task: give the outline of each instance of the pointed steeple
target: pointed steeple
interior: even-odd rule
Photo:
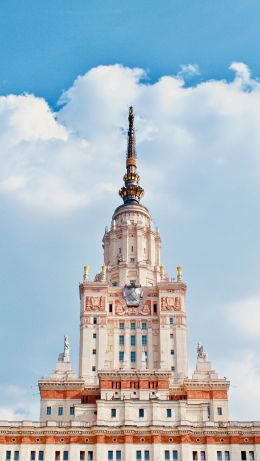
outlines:
[[[128,121],[129,119],[128,140],[126,160],[126,166],[127,172],[123,178],[125,185],[119,190],[119,194],[122,198],[125,204],[136,203],[138,204],[141,198],[144,194],[143,187],[139,186],[139,182],[140,178],[137,171],[137,159],[135,141],[134,116],[133,109],[132,105],[129,108],[129,114]]]

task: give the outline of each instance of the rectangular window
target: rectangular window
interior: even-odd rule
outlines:
[[[120,330],[124,330],[124,323],[122,322],[120,322],[119,326]]]
[[[173,354],[175,353],[173,349],[171,351],[171,355],[175,355]]]
[[[136,452],[136,460],[141,460],[142,459],[141,456],[141,451],[139,450],[137,451]]]
[[[170,460],[170,451],[169,450],[165,450],[165,460]]]
[[[55,451],[55,461],[60,461],[60,451]]]
[[[68,461],[69,457],[69,452],[68,451],[64,451],[63,454],[63,459],[64,461]]]
[[[136,339],[135,335],[131,335],[130,340],[131,346],[135,346],[136,344]]]
[[[201,451],[200,454],[200,459],[201,461],[205,461],[206,459],[206,455],[205,451]]]
[[[134,250],[134,247],[132,245],[131,247],[131,252],[135,251]]]
[[[93,349],[92,352],[93,355],[96,355],[96,349]]]
[[[63,407],[58,407],[58,416],[62,416],[63,414]]]
[[[175,366],[171,366],[171,371],[174,372],[175,370]]]
[[[39,461],[43,461],[44,459],[44,451],[39,451],[38,458]]]
[[[46,414],[49,415],[51,415],[51,407],[49,406],[47,406],[46,410]]]
[[[167,419],[168,418],[172,417],[172,409],[167,409],[166,411],[167,415]]]
[[[35,451],[31,451],[30,461],[31,459],[31,461],[35,461],[36,459],[36,452]]]
[[[149,460],[150,458],[149,454],[149,450],[145,450],[144,453],[144,458],[145,460]]]
[[[96,367],[94,366],[92,366],[92,371],[95,372],[96,371]]]
[[[130,258],[130,263],[134,263],[135,262],[135,258],[130,257],[132,258]]]
[[[88,451],[88,461],[93,461],[93,451]]]
[[[135,351],[131,351],[130,358],[131,363],[134,363],[136,360],[136,355]]]
[[[124,345],[124,335],[120,335],[119,338],[119,343],[120,345]]]
[[[121,452],[122,451],[118,450],[116,452],[116,460],[121,460]]]
[[[173,460],[178,460],[178,451],[177,450],[173,450]]]
[[[80,461],[85,461],[85,452],[84,451],[80,451]]]
[[[217,414],[220,416],[222,416],[223,412],[222,414],[222,407],[218,407],[217,410]]]
[[[113,451],[108,451],[108,460],[113,460]]]
[[[71,408],[70,406],[70,416],[74,416],[75,414],[75,409],[73,405]]]
[[[142,346],[147,346],[147,336],[146,335],[142,335]]]
[[[113,309],[113,304],[109,304],[109,313],[112,313]]]
[[[147,323],[146,322],[142,322],[141,326],[142,330],[146,330],[147,328]]]
[[[241,451],[241,459],[242,461],[246,461],[247,457],[246,456],[246,451]]]
[[[7,450],[9,451],[6,451],[6,460],[11,460],[11,451]]]
[[[135,330],[136,329],[136,325],[135,322],[131,322],[131,327],[130,325],[131,330]]]
[[[116,417],[116,409],[112,408],[111,411],[111,417]]]
[[[254,461],[255,459],[254,455],[254,451],[249,451],[249,459],[250,461]]]
[[[222,452],[221,451],[217,451],[217,461],[222,461]]]
[[[172,317],[170,317],[169,321],[170,325],[173,325],[174,323],[174,318]]]
[[[174,338],[174,334],[172,332],[170,335],[171,340],[172,339]]]
[[[225,458],[224,457],[225,461],[230,461],[230,452],[229,451],[226,451],[224,452]]]
[[[154,303],[153,306],[153,312],[156,313],[157,313],[157,303]]]
[[[124,361],[124,353],[125,352],[121,351],[119,353],[119,361],[122,362]]]
[[[139,417],[144,417],[144,409],[140,408],[142,409],[139,409]]]
[[[19,451],[14,451],[14,460],[17,461],[19,460]]]
[[[192,453],[192,457],[193,461],[198,461],[198,452],[197,451],[193,451]]]
[[[96,339],[96,333],[93,333],[93,339]]]
[[[94,317],[93,320],[93,324],[96,325],[97,323],[97,318]]]

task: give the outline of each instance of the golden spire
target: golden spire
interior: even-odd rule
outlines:
[[[182,281],[182,269],[181,265],[178,265],[177,268],[177,281],[180,282]]]
[[[120,189],[119,194],[122,198],[125,204],[134,203],[139,203],[140,200],[144,193],[144,191],[140,185],[139,187],[139,180],[140,178],[137,171],[137,159],[135,141],[134,116],[133,109],[130,105],[128,119],[129,123],[128,136],[128,140],[126,162],[126,166],[127,172],[123,178],[125,185]]]

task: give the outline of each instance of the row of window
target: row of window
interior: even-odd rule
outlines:
[[[130,338],[130,344],[131,346],[135,346],[136,344],[136,337],[135,335],[131,335]],[[147,335],[142,335],[141,340],[142,346],[147,346]],[[125,339],[124,335],[120,335],[119,338],[119,345],[124,345],[125,343]]]
[[[108,461],[121,461],[122,457],[121,450],[108,450]],[[170,450],[164,450],[164,457],[165,461],[174,460],[178,460],[178,451],[173,449],[172,453]],[[241,450],[241,461],[254,461],[255,459],[254,451],[248,451]],[[192,451],[192,457],[193,461],[206,461],[206,451]],[[55,461],[69,461],[69,452],[65,450],[64,452],[59,451],[55,451]],[[150,454],[149,450],[144,450],[143,452],[140,450],[136,450],[136,460],[150,460]],[[93,455],[93,451],[80,451],[80,461],[93,461],[94,457]],[[44,461],[44,451],[40,450],[39,452],[31,451],[30,456],[30,461],[37,461],[35,460]],[[217,461],[230,461],[230,451],[217,451]],[[20,454],[18,450],[13,451],[13,460],[18,461],[20,458]],[[6,461],[12,460],[12,451],[7,449],[6,454]],[[140,408],[139,413],[144,410]],[[116,411],[115,409],[112,409],[111,412]]]
[[[166,409],[166,414],[167,418],[171,418],[173,415],[173,409]],[[111,417],[113,417],[113,418],[117,416],[117,409],[113,408],[111,410]],[[140,408],[139,411],[139,417],[142,418],[143,418],[145,414],[145,410],[142,408]]]
[[[62,416],[64,413],[64,408],[61,406],[60,405],[57,409],[57,414],[58,416]],[[46,415],[50,416],[51,414],[52,416],[52,408],[51,406],[47,406],[46,409]],[[75,414],[75,409],[72,405],[69,409],[69,412],[70,416],[74,416]]]
[[[146,322],[142,322],[141,325],[141,329],[143,330],[147,330],[147,324]],[[119,324],[119,328],[120,330],[124,330],[125,328],[125,324],[124,322],[120,322]],[[136,328],[136,324],[135,322],[131,322],[130,327],[131,330],[135,330]],[[171,317],[169,319],[169,324],[172,325],[174,324],[174,319],[175,318]],[[93,317],[93,324],[96,325],[97,325],[97,318],[95,317]],[[108,311],[112,312],[112,305],[108,305],[111,306]],[[94,338],[94,335],[93,336]]]

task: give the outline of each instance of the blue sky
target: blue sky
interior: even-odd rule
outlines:
[[[131,103],[135,107],[140,176],[146,192],[143,203],[149,207],[155,222],[159,226],[163,243],[162,260],[169,275],[174,276],[176,266],[181,262],[188,289],[189,342],[191,369],[194,365],[196,342],[202,340],[217,372],[231,379],[231,417],[248,419],[259,418],[260,387],[259,340],[260,316],[259,264],[260,138],[259,34],[260,4],[256,1],[163,1],[159,2],[65,1],[9,1],[1,2],[0,27],[1,64],[0,69],[0,152],[1,304],[0,346],[2,352],[0,418],[37,417],[37,378],[50,372],[62,347],[63,335],[68,334],[71,339],[74,370],[78,365],[79,317],[78,283],[81,279],[83,264],[89,263],[92,277],[99,271],[102,263],[101,241],[105,226],[109,224],[114,209],[120,202],[117,192],[122,184],[126,143],[127,109]]]

